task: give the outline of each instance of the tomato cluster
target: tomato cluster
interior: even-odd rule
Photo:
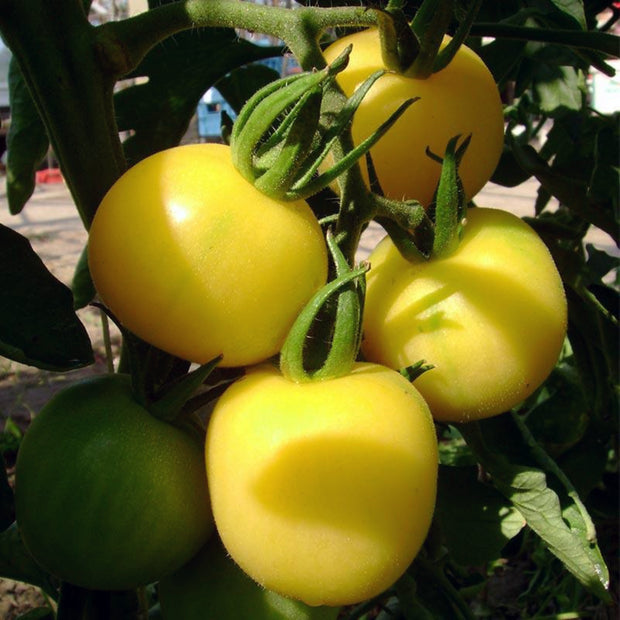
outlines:
[[[517,217],[495,209],[469,209],[458,247],[446,256],[405,260],[388,237],[371,253],[363,320],[362,361],[338,376],[297,383],[272,364],[301,309],[328,280],[328,254],[322,230],[308,202],[275,200],[259,191],[234,168],[228,146],[207,144],[176,147],[150,156],[126,172],[105,196],[93,221],[89,243],[90,270],[100,298],[124,328],[167,353],[201,365],[221,356],[220,366],[247,368],[245,373],[220,395],[209,417],[204,448],[184,429],[157,419],[134,399],[129,378],[120,374],[92,379],[61,392],[38,414],[21,447],[17,468],[17,516],[24,542],[41,565],[63,580],[92,589],[127,589],[159,580],[164,617],[198,618],[205,604],[221,619],[240,614],[237,593],[259,618],[334,618],[336,607],[376,597],[400,579],[422,547],[433,516],[437,486],[438,452],[434,422],[462,422],[498,414],[518,404],[542,383],[556,362],[566,329],[566,305],[561,281],[548,251],[532,229]],[[460,168],[467,197],[472,197],[488,180],[498,160],[502,142],[502,107],[492,76],[474,53],[463,46],[449,65],[426,80],[391,73],[378,80],[356,113],[352,131],[356,142],[411,94],[421,98],[371,152],[385,196],[431,202],[441,167],[426,151],[443,156],[446,143],[455,133],[473,136]],[[339,41],[325,53],[328,59],[352,42],[351,62],[337,80],[349,92],[381,64],[377,32],[370,29]],[[423,360],[433,367],[412,383],[397,371]]]

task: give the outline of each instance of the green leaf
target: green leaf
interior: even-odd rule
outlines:
[[[583,438],[589,423],[588,408],[587,402],[579,375],[575,368],[567,364],[563,364],[556,367],[545,384],[545,396],[528,411],[526,421],[528,427],[536,439],[551,455],[556,456],[564,452]]]
[[[124,150],[130,165],[157,151],[177,145],[185,134],[201,97],[214,84],[233,69],[251,62],[273,56],[280,48],[259,47],[239,38],[233,29],[210,28],[185,31],[167,39],[152,49],[130,78],[147,77],[147,83],[139,83],[119,91],[115,96],[115,105],[119,129],[134,132],[124,143]]]
[[[588,198],[586,184],[579,180],[564,175],[553,168],[529,145],[520,145],[512,138],[511,143],[512,151],[521,167],[530,174],[535,176],[541,184],[542,189],[555,197],[577,215],[608,233],[614,240],[618,240],[618,222],[614,213],[610,212],[608,205],[592,201]]]
[[[27,86],[18,67],[16,60],[12,58],[10,62],[8,79],[9,85],[11,116],[11,122],[7,136],[7,175],[6,179],[7,199],[11,213],[16,214],[20,212],[34,191],[36,171],[45,157],[49,147],[49,142],[46,131]]]
[[[88,262],[88,246],[85,244],[76,266],[71,284],[71,288],[74,300],[74,306],[75,310],[83,308],[92,302],[96,295],[96,290],[90,274]]]
[[[582,108],[583,95],[580,79],[575,69],[569,66],[554,66],[550,64],[540,63],[537,68],[534,89],[536,100],[542,112],[551,116],[556,116],[567,111],[576,111]]]
[[[573,487],[556,465],[530,437],[523,436],[524,426],[517,424],[517,418],[505,414],[493,418],[459,426],[460,431],[497,488],[524,517],[529,527],[538,534],[548,548],[585,587],[604,601],[609,601],[609,572],[593,535],[593,525]]]
[[[457,467],[441,466],[439,472],[436,516],[451,556],[456,562],[464,566],[480,566],[501,557],[501,551],[508,541],[518,534],[525,525],[524,518],[496,489],[479,481],[476,467]]]
[[[56,581],[37,564],[25,547],[19,534],[17,524],[13,523],[10,527],[0,534],[0,576],[17,581],[28,583],[38,587],[54,599],[58,597]]]
[[[247,67],[240,67],[234,70],[229,74],[218,80],[215,86],[237,114],[239,112],[247,100],[256,92],[263,87],[281,77],[279,73],[273,69],[261,64],[254,64]]]
[[[30,245],[28,240],[9,228],[0,225],[0,354],[15,361],[47,370],[68,370],[88,365],[93,362],[93,355],[88,333],[73,310],[73,297],[70,290],[50,273]]]
[[[584,11],[583,0],[551,0],[558,10],[572,18],[583,30],[587,29],[586,17]]]

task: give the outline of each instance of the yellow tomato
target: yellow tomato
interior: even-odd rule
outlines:
[[[424,542],[434,509],[438,461],[436,435],[428,407],[413,386],[397,372],[378,365],[358,363],[350,374],[335,379],[298,384],[286,379],[272,366],[262,365],[231,386],[216,405],[208,427],[206,446],[207,474],[216,526],[229,555],[258,583],[285,596],[314,605],[338,606],[358,602],[381,593],[402,575]]]
[[[223,367],[257,363],[277,353],[300,309],[327,280],[327,252],[319,224],[306,201],[284,202],[266,197],[243,178],[232,165],[228,146],[212,144],[178,146],[150,156],[126,172],[106,194],[94,218],[89,239],[89,267],[99,295],[124,326],[148,342],[179,357],[201,364],[223,353]]]
[[[426,206],[430,203],[439,179],[440,165],[426,154],[427,148],[440,157],[444,156],[447,143],[455,135],[473,135],[459,170],[467,197],[472,198],[488,181],[497,165],[503,146],[503,111],[501,99],[493,76],[476,53],[462,45],[447,67],[425,79],[390,73],[383,76],[375,83],[355,113],[352,128],[353,141],[357,144],[367,137],[407,99],[420,97],[370,151],[375,169],[385,195],[394,199],[416,199]],[[325,58],[330,63],[349,45],[353,45],[348,66],[335,79],[349,97],[359,85],[374,72],[385,68],[382,59],[378,32],[373,28],[340,38],[325,50]],[[444,45],[450,40],[446,36]],[[365,165],[363,171],[367,178]]]
[[[435,367],[414,381],[436,419],[444,421],[465,421],[488,417],[510,409],[535,391],[547,377],[556,363],[566,334],[567,308],[562,282],[549,251],[533,229],[515,215],[495,209],[476,208],[469,210],[462,240],[454,252],[443,258],[408,262],[399,253],[389,238],[384,239],[371,254],[364,314],[362,350],[368,360],[400,369],[423,359]]]

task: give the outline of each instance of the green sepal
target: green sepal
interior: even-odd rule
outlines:
[[[170,422],[176,420],[183,411],[184,406],[221,360],[221,356],[213,359],[190,372],[191,363],[168,353],[143,340],[123,326],[115,315],[106,307],[98,302],[91,305],[98,308],[116,325],[121,333],[123,346],[121,358],[117,372],[125,372],[131,376],[132,393],[135,400],[155,417]]]
[[[414,61],[405,73],[407,76],[425,80],[433,73],[435,61],[438,55],[441,43],[454,14],[454,0],[425,0],[412,21],[411,26],[420,43],[420,49]]]
[[[399,373],[412,383],[423,374],[428,371],[433,369],[435,366],[426,362],[424,359],[406,367],[399,369]]]
[[[304,174],[291,189],[288,195],[289,199],[305,198],[314,194],[331,184],[338,177],[351,167],[363,156],[367,154],[370,150],[412,104],[420,98],[412,98],[403,102],[388,119],[381,124],[374,132],[318,177],[313,177],[320,164],[325,158],[337,139],[349,126],[352,118],[363,98],[377,79],[383,75],[385,71],[377,71],[364,81],[347,101],[337,116],[333,124],[326,133],[318,148],[309,154],[307,159],[311,164]]]
[[[313,89],[303,95],[295,106],[290,125],[281,143],[276,145],[259,160],[261,164],[265,161],[264,172],[254,182],[256,188],[274,197],[286,197],[289,187],[293,183],[305,159],[307,153],[312,144],[314,136],[314,131],[309,131],[308,128],[316,128],[319,122],[322,94],[321,89]],[[278,188],[283,193],[279,196]]]
[[[164,386],[156,396],[148,405],[148,411],[154,416],[162,420],[169,421],[174,421],[182,412],[187,402],[197,391],[207,378],[221,361],[222,356],[218,356],[205,364],[174,380],[169,384]]]
[[[293,201],[310,197],[327,187],[339,176],[351,167],[377,142],[416,99],[407,100],[370,136],[324,172],[317,175],[319,167],[342,134],[349,130],[352,119],[362,100],[374,83],[385,71],[377,71],[361,84],[333,118],[327,114],[322,114],[322,103],[325,92],[332,84],[334,76],[347,65],[351,48],[349,45],[333,63],[321,71],[304,73],[278,80],[259,90],[244,106],[233,126],[230,140],[233,163],[243,177],[265,194],[276,199]]]
[[[342,376],[350,372],[358,352],[361,339],[361,322],[364,285],[355,283],[365,281],[364,276],[370,266],[366,262],[354,269],[349,266],[330,231],[327,232],[327,240],[336,270],[336,278],[329,282],[314,295],[298,316],[289,333],[280,353],[280,369],[283,375],[290,380],[300,383],[316,380],[324,380]],[[304,363],[309,333],[320,311],[327,302],[334,299],[337,294],[337,304],[329,351],[322,365],[316,370],[308,371]]]
[[[311,73],[303,73],[271,83],[256,93],[247,103],[241,111],[234,124],[230,139],[232,160],[234,165],[247,180],[253,183],[262,170],[256,170],[255,161],[255,153],[261,146],[267,134],[274,131],[274,125],[280,115],[293,106],[309,91],[320,85],[321,81],[329,77],[327,71]],[[276,135],[282,136],[282,127]],[[284,127],[287,130],[290,124],[286,123]],[[314,133],[315,127],[309,128]]]
[[[433,74],[438,72],[448,66],[469,34],[470,30],[482,3],[482,0],[474,0],[468,9],[464,20],[460,22],[459,26],[453,36],[450,42],[444,48],[440,50],[435,58],[432,69]]]
[[[245,178],[253,184],[270,168],[264,156],[270,151],[277,153],[280,143],[286,139],[291,129],[295,128],[295,135],[303,143],[309,144],[318,129],[318,114],[315,122],[302,124],[294,122],[297,115],[309,104],[313,109],[316,104],[311,94],[321,92],[323,83],[332,80],[334,75],[346,67],[351,49],[350,45],[333,63],[321,71],[307,72],[285,77],[270,83],[256,92],[242,108],[233,126],[230,138],[231,152],[233,164]],[[261,191],[275,197],[282,193],[283,179],[275,179],[272,186],[266,183]],[[295,176],[290,171],[285,171],[285,176]]]
[[[471,134],[456,148],[460,136],[453,137],[448,143],[442,165],[440,177],[434,200],[429,209],[434,218],[434,236],[432,248],[432,255],[438,257],[450,254],[458,245],[463,225],[467,204],[461,180],[458,174],[458,167],[471,139]]]
[[[385,67],[394,72],[402,73],[408,69],[415,60],[420,50],[420,44],[409,24],[402,8],[388,4],[385,11],[376,11],[379,30],[382,57]]]

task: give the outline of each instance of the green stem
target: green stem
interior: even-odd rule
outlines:
[[[199,27],[225,27],[247,29],[279,38],[287,44],[304,69],[321,68],[326,65],[317,42],[318,35],[327,28],[339,26],[376,26],[376,10],[363,7],[336,7],[332,8],[304,7],[293,10],[281,7],[267,6],[236,0],[186,0],[181,2],[173,2],[118,22],[110,22],[100,27],[102,44],[108,49],[108,54],[120,76],[134,69],[147,52],[161,40],[183,30]]]
[[[0,32],[16,59],[46,128],[55,153],[84,224],[88,228],[96,209],[104,194],[126,167],[114,118],[112,95],[114,80],[105,74],[96,54],[95,29],[89,24],[80,0],[63,1],[55,0],[4,0],[0,5]]]
[[[102,327],[102,332],[105,352],[106,364],[107,373],[114,373],[114,364],[110,330],[109,319],[106,313],[101,309],[99,309]]]
[[[489,37],[560,44],[571,47],[588,49],[604,53],[613,57],[620,57],[620,38],[615,35],[596,31],[564,30],[518,26],[496,23],[479,22],[473,25],[470,30],[470,36]]]

